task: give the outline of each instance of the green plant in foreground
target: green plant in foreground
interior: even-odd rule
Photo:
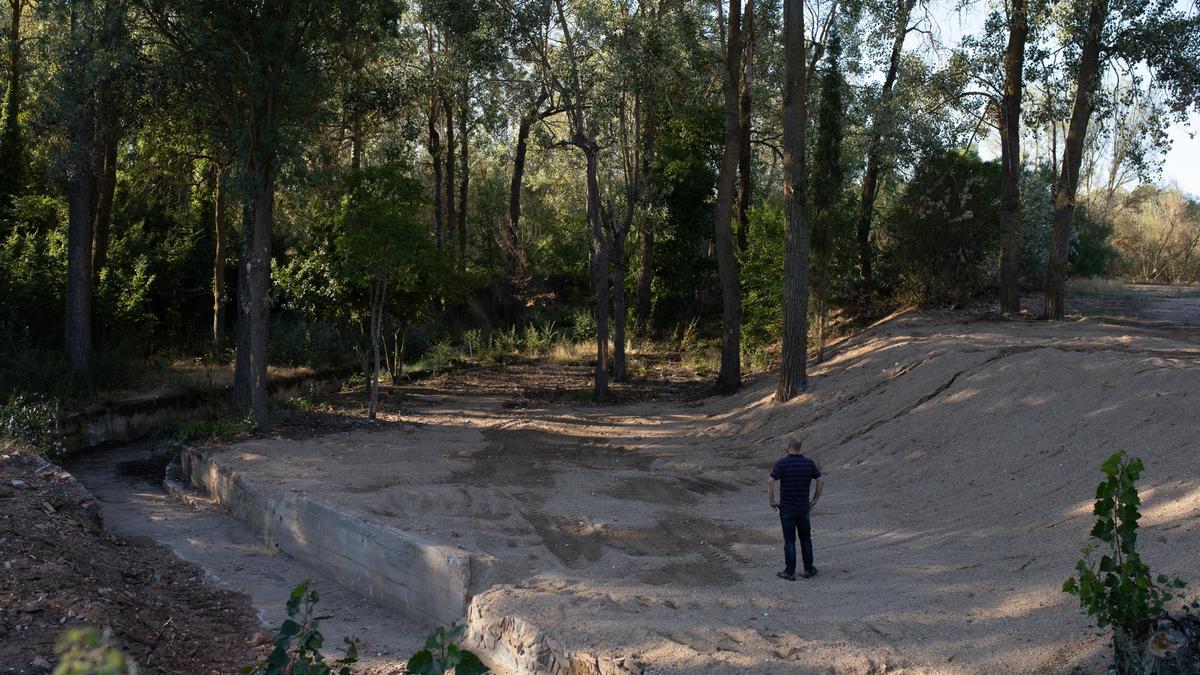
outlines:
[[[358,641],[350,637],[345,638],[346,656],[331,663],[325,662],[321,649],[324,645],[324,638],[319,629],[320,623],[332,616],[313,616],[319,597],[310,580],[304,580],[292,590],[286,607],[288,618],[283,621],[273,641],[274,648],[265,661],[243,668],[242,672],[257,675],[351,675],[350,665],[357,662]]]
[[[460,648],[454,643],[464,634],[466,625],[457,625],[450,628],[440,627],[426,638],[425,648],[413,655],[407,663],[406,672],[415,675],[441,675],[452,671],[456,675],[480,675],[489,671],[474,653]]]
[[[58,639],[55,651],[60,661],[53,671],[54,675],[137,675],[138,671],[137,665],[117,648],[111,645],[111,631],[106,629],[102,632],[94,628],[87,627],[71,629],[63,632]]]
[[[1099,543],[1090,544],[1083,549],[1084,558],[1076,563],[1077,576],[1064,581],[1063,591],[1078,597],[1082,606],[1101,628],[1112,627],[1114,652],[1119,672],[1129,672],[1128,664],[1140,661],[1142,645],[1149,636],[1155,619],[1163,615],[1164,605],[1176,596],[1169,590],[1183,588],[1184,582],[1161,575],[1153,580],[1148,566],[1141,559],[1136,548],[1140,500],[1135,483],[1144,467],[1140,458],[1127,456],[1123,451],[1111,456],[1101,467],[1106,477],[1097,487],[1094,510],[1097,519],[1090,533]],[[1094,558],[1096,552],[1101,552],[1099,559]]]
[[[62,408],[57,400],[34,397],[28,398],[21,395],[16,395],[0,405],[0,449],[12,443],[24,445],[40,453],[55,457],[61,456],[65,451],[61,430]]]

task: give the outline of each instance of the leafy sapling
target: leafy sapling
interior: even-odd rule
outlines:
[[[442,675],[451,671],[456,675],[481,675],[489,671],[474,653],[460,648],[456,643],[466,631],[466,625],[457,625],[450,628],[441,627],[426,637],[425,648],[413,655],[407,663],[406,672],[412,675]]]
[[[1156,620],[1164,615],[1164,605],[1175,598],[1173,591],[1184,587],[1184,581],[1163,575],[1153,576],[1136,549],[1140,501],[1135,483],[1144,467],[1141,459],[1127,456],[1123,451],[1111,456],[1101,467],[1106,477],[1097,487],[1094,508],[1096,521],[1089,535],[1098,541],[1083,548],[1083,558],[1076,563],[1077,575],[1063,582],[1063,591],[1078,597],[1082,606],[1101,628],[1112,627],[1114,653],[1118,672],[1131,672],[1133,664],[1141,661],[1144,645],[1154,629]]]
[[[288,618],[283,621],[273,641],[274,647],[266,660],[244,668],[241,672],[254,675],[351,675],[350,665],[357,662],[358,642],[353,638],[345,638],[345,657],[327,664],[321,652],[325,640],[319,629],[320,624],[332,616],[315,616],[315,607],[320,597],[309,580],[304,580],[292,590],[286,607]]]

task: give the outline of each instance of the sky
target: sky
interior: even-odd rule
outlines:
[[[1169,184],[1176,184],[1181,190],[1194,196],[1200,198],[1200,114],[1193,113],[1188,125],[1177,125],[1171,129],[1172,147],[1167,155],[1163,171],[1162,182]],[[1188,136],[1195,134],[1194,139]]]

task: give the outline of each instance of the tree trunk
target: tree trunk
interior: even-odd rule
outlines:
[[[916,0],[900,0],[888,70],[887,70],[871,125],[871,134],[867,152],[867,162],[862,183],[857,235],[860,261],[860,275],[864,292],[870,292],[873,281],[872,274],[873,253],[870,236],[881,166],[883,124],[880,118],[887,115],[902,54],[904,40],[908,33],[908,22]]]
[[[754,41],[755,37],[754,28],[754,0],[746,0],[743,21],[745,26],[744,35],[745,46],[743,61],[743,76],[739,109],[740,129],[739,183],[737,209],[737,242],[740,250],[745,251],[748,247],[748,211],[751,205],[753,188],[751,132],[752,104],[752,80]]]
[[[428,119],[428,148],[432,161],[432,169],[434,186],[433,191],[433,211],[435,240],[437,249],[442,250],[445,244],[445,236],[443,222],[442,189],[442,151],[438,129],[439,116],[438,115],[437,97],[436,92],[431,95],[431,102]]]
[[[1002,314],[1020,312],[1019,276],[1020,238],[1020,182],[1022,170],[1020,148],[1021,123],[1020,125],[1024,54],[1028,31],[1026,0],[1012,0],[1010,5],[1009,34],[1004,60],[1004,90],[999,113],[999,131],[1001,143],[1000,210],[1001,251],[1000,256],[1000,310]]]
[[[91,377],[92,345],[92,234],[94,193],[96,182],[93,175],[94,165],[91,159],[84,156],[77,160],[68,179],[68,263],[66,288],[65,339],[67,363],[77,383],[88,383]],[[86,130],[77,129],[72,140],[72,152],[86,156],[90,143]],[[85,107],[79,114],[89,115]],[[91,125],[77,123],[81,128]]]
[[[1061,165],[1061,173],[1056,187],[1052,237],[1046,280],[1044,318],[1051,320],[1063,320],[1065,312],[1065,291],[1069,250],[1080,168],[1087,130],[1094,105],[1094,93],[1099,83],[1102,37],[1108,11],[1108,0],[1092,0],[1089,10],[1087,31],[1081,49],[1076,92]]]
[[[451,98],[447,96],[442,98],[446,121],[445,196],[445,206],[446,214],[445,223],[448,239],[454,241],[457,222],[456,197],[455,185],[456,179],[456,143],[454,117],[454,108]]]
[[[213,349],[218,355],[224,346],[225,330],[225,241],[226,237],[224,224],[225,218],[224,170],[218,168],[214,171],[213,190],[213,227],[214,249],[212,287],[213,300],[212,329]]]
[[[237,298],[235,371],[232,395],[234,405],[243,408],[248,408],[251,403],[250,350],[250,274],[251,246],[254,230],[254,211],[252,198],[248,195],[243,198],[241,223],[239,234],[237,286]]]
[[[628,234],[628,221],[624,227],[617,225],[612,229],[611,270],[612,296],[614,331],[613,342],[613,379],[617,382],[624,382],[628,380],[625,343],[627,308],[625,288],[626,264],[626,242]]]
[[[100,275],[107,262],[116,182],[116,167],[118,144],[117,132],[111,128],[106,130],[97,180],[96,209],[94,215],[92,256],[93,291],[99,288]]]
[[[458,188],[459,192],[458,196],[457,223],[460,257],[465,258],[468,241],[467,236],[467,216],[470,174],[469,167],[469,133],[468,100],[467,82],[464,80],[462,107],[458,116],[461,177]]]
[[[249,285],[249,357],[247,365],[249,374],[251,411],[256,425],[261,432],[270,429],[268,383],[269,303],[271,253],[270,249],[273,226],[274,186],[274,172],[269,168],[262,168],[255,177],[254,214],[253,231],[248,269]]]
[[[504,237],[507,259],[507,275],[510,281],[519,286],[523,284],[524,270],[524,260],[520,246],[519,224],[521,213],[521,195],[528,143],[531,127],[537,113],[536,108],[521,118],[515,147],[513,168],[510,185],[508,222]]]
[[[598,398],[605,398],[609,396],[608,375],[608,327],[609,321],[608,304],[608,260],[600,206],[600,192],[598,180],[598,150],[592,142],[585,150],[588,200],[587,211],[592,233],[592,249],[591,272],[596,294],[597,342],[597,358],[594,374],[594,395]]]
[[[351,134],[351,170],[356,172],[360,170],[362,164],[363,126],[360,113],[356,110],[352,111]]]
[[[719,174],[716,208],[714,241],[719,271],[723,309],[722,344],[718,388],[723,393],[730,393],[740,388],[740,329],[741,313],[739,268],[734,248],[734,239],[731,226],[734,186],[740,155],[740,75],[742,66],[741,21],[740,0],[729,0],[728,37],[724,67],[724,152]]]
[[[380,343],[384,303],[386,296],[387,278],[385,274],[382,278],[376,278],[372,284],[371,293],[371,316],[370,320],[371,332],[371,342],[373,358],[373,366],[369,399],[368,420],[376,421],[378,401],[380,370]]]
[[[19,115],[21,99],[21,78],[20,63],[21,57],[20,36],[22,13],[27,0],[9,0],[11,25],[9,39],[9,67],[7,87],[0,116],[0,161],[5,165],[0,177],[0,214],[11,206],[11,199],[21,192],[24,182],[25,157],[19,121]],[[6,234],[0,231],[0,236]]]
[[[644,329],[650,326],[652,318],[652,289],[654,269],[654,234],[648,225],[643,225],[639,231],[640,254],[637,306],[637,319]]]
[[[599,398],[609,397],[608,375],[608,260],[604,229],[601,213],[601,201],[598,177],[598,158],[599,148],[594,136],[589,132],[586,119],[578,55],[575,49],[573,36],[566,18],[562,0],[555,0],[554,4],[565,44],[571,72],[571,86],[567,93],[570,98],[570,120],[573,144],[584,152],[586,161],[587,215],[592,237],[591,268],[592,281],[596,294],[597,344],[597,356],[594,373],[594,397]]]
[[[807,387],[806,367],[808,322],[808,208],[808,173],[806,162],[807,91],[804,16],[804,0],[784,0],[784,73],[782,127],[783,135],[784,201],[786,217],[784,287],[784,319],[780,377],[776,393],[776,401],[788,401]]]

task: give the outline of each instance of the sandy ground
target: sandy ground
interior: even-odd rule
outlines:
[[[564,644],[603,654],[632,655],[641,663],[664,672],[881,672],[894,669],[941,672],[1103,671],[1105,648],[1072,597],[1060,593],[1091,527],[1090,507],[1102,460],[1123,448],[1145,459],[1142,552],[1154,570],[1200,583],[1200,421],[1200,344],[1186,323],[1075,321],[1059,324],[967,320],[962,315],[907,313],[886,321],[836,347],[811,373],[809,392],[784,406],[771,402],[773,379],[754,379],[736,396],[672,403],[643,402],[623,405],[538,404],[484,389],[446,393],[422,386],[385,411],[391,422],[381,431],[346,432],[305,439],[261,439],[212,450],[269,489],[302,491],[440,543],[461,546],[475,554],[472,589],[489,614],[526,617]],[[813,516],[819,577],[789,584],[774,577],[782,562],[777,518],[766,502],[765,479],[786,434],[798,434],[827,475],[827,492]]]

